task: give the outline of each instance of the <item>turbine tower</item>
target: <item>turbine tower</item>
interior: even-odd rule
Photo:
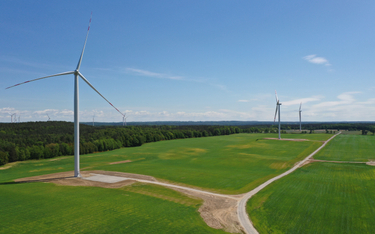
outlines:
[[[123,116],[123,126],[126,126],[127,125],[126,121],[127,117],[126,116],[126,112]]]
[[[80,168],[79,164],[80,160],[79,155],[79,102],[79,77],[84,81],[96,92],[114,108],[122,115],[124,115],[112,104],[100,93],[94,87],[79,71],[81,64],[86,44],[89,32],[91,21],[91,16],[90,19],[89,24],[85,40],[83,47],[76,69],[73,71],[64,72],[31,80],[11,86],[5,89],[7,89],[23,84],[47,78],[65,75],[74,74],[74,177],[81,177],[80,172]]]
[[[95,114],[93,116],[93,125],[94,127],[94,122]]]
[[[301,126],[301,112],[302,112],[301,108],[302,102],[300,104],[299,111],[299,115],[300,127],[300,131],[302,131]]]
[[[274,123],[276,119],[276,115],[278,114],[278,139],[281,139],[280,130],[280,106],[282,105],[279,101],[276,90],[275,89],[276,103],[276,110],[275,112]]]

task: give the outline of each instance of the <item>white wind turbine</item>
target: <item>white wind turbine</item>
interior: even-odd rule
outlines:
[[[50,118],[48,114],[46,114],[48,118],[47,122],[48,121],[50,121]]]
[[[126,121],[127,117],[126,116],[126,112],[123,116],[123,126],[127,125]]]
[[[15,114],[16,115],[14,112],[12,115],[11,113],[11,123],[13,123],[13,116],[15,116],[15,118],[16,118]]]
[[[91,16],[90,19],[88,28],[83,48],[76,68],[74,71],[70,71],[56,74],[35,79],[31,80],[11,86],[5,89],[7,89],[23,84],[47,78],[65,75],[74,74],[74,177],[81,177],[80,172],[80,168],[79,164],[80,160],[79,155],[79,102],[79,77],[81,78],[95,91],[113,107],[121,114],[124,115],[100,93],[94,88],[91,84],[79,71],[81,64],[85,48],[89,32],[91,21]]]
[[[279,136],[278,134],[278,139],[281,139],[280,130],[280,106],[282,105],[279,101],[276,90],[275,89],[276,103],[276,108],[274,120],[275,123],[277,112],[278,114],[278,132]]]
[[[301,126],[301,112],[302,112],[301,108],[302,102],[300,104],[299,111],[299,115],[300,127],[300,131],[302,131]]]

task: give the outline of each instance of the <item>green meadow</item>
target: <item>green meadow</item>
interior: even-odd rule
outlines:
[[[370,160],[375,160],[375,136],[369,135],[346,135],[340,134],[331,141],[330,140],[329,145],[322,149],[318,154],[313,157],[316,159],[334,161],[346,161],[363,162],[367,162]]]
[[[123,148],[117,150],[81,156],[81,170],[103,170],[125,172],[149,175],[159,179],[188,186],[199,187],[218,192],[232,194],[247,192],[263,182],[283,172],[308,155],[322,144],[321,140],[325,140],[333,135],[323,134],[286,134],[284,138],[299,138],[308,139],[312,141],[288,141],[266,140],[262,138],[277,137],[277,134],[235,134],[235,135],[165,141],[145,144],[140,147]],[[2,180],[8,181],[18,178],[73,170],[73,157],[61,157],[48,160],[22,162],[14,164],[11,168],[0,171]],[[130,163],[113,164],[109,163],[130,160]]]
[[[324,163],[316,162],[308,165],[301,168],[289,175],[273,183],[261,191],[248,201],[247,210],[252,221],[255,227],[261,234],[266,233],[290,233],[317,234],[356,233],[360,234],[367,233],[373,233],[375,226],[375,185],[374,181],[375,175],[375,168],[364,164],[346,164]]]
[[[211,228],[206,225],[197,210],[202,201],[190,198],[172,190],[160,187],[140,184],[134,184],[128,187],[119,189],[109,189],[94,187],[83,187],[63,186],[47,183],[34,183],[6,184],[2,183],[0,187],[0,205],[1,209],[0,216],[0,233],[86,233],[162,233],[225,233],[224,231]]]
[[[166,188],[138,183],[118,189],[112,189],[92,187],[76,187],[37,182],[33,183],[14,183],[13,179],[73,170],[74,164],[72,155],[57,158],[10,163],[0,168],[0,233],[168,233],[224,233],[226,232],[208,227],[198,213],[198,209],[202,202]],[[332,135],[324,134],[287,134],[284,138],[304,138],[312,141],[279,141],[262,139],[268,137],[276,137],[276,134],[238,134],[234,135],[166,141],[145,144],[140,147],[126,148],[81,156],[81,170],[102,170],[126,172],[150,175],[165,181],[231,194],[246,192],[272,177],[285,171],[317,148]],[[130,160],[131,162],[113,165],[109,163]]]

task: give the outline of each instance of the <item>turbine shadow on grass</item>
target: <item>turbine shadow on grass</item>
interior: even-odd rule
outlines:
[[[56,180],[63,179],[76,178],[73,176],[69,176],[65,177],[52,178],[42,179],[28,180],[22,181],[18,181],[4,182],[0,183],[0,185],[5,185],[18,184],[25,183],[42,182],[50,182]]]

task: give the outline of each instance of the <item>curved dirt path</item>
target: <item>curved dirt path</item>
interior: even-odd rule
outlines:
[[[271,183],[291,173],[300,167],[308,160],[312,157],[324,147],[328,142],[341,133],[342,132],[339,132],[333,136],[326,141],[325,142],[325,143],[312,153],[293,167],[287,171],[267,181],[251,191],[245,194],[243,198],[239,201],[237,209],[237,212],[238,218],[246,234],[258,234],[258,232],[254,227],[246,211],[246,206],[247,202],[251,197]]]

